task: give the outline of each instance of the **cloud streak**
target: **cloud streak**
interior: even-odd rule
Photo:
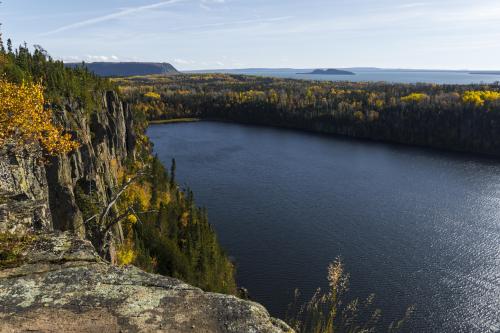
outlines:
[[[153,4],[130,8],[106,15],[93,18],[60,27],[51,31],[46,32],[41,34],[40,36],[46,36],[55,34],[69,30],[80,28],[111,20],[144,11],[174,4],[186,1],[187,0],[169,0],[165,1],[159,2]]]
[[[202,30],[212,28],[216,28],[229,26],[244,25],[250,24],[269,23],[276,22],[285,21],[295,18],[292,16],[283,16],[279,17],[263,18],[250,19],[246,19],[234,21],[222,22],[209,23],[200,25],[196,25],[179,27],[173,27],[168,30],[171,32],[185,31],[194,30]],[[203,32],[211,32],[206,30]]]

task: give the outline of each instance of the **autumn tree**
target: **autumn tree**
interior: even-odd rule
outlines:
[[[0,147],[8,144],[16,148],[31,147],[38,142],[48,155],[55,155],[67,153],[79,146],[77,142],[73,141],[70,134],[65,133],[61,127],[54,124],[52,120],[52,111],[46,108],[42,85],[38,83],[24,83],[18,84],[9,82],[4,78],[0,78]]]

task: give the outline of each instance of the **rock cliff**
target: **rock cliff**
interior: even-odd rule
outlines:
[[[65,101],[60,107],[54,107],[56,122],[70,130],[74,137],[81,145],[78,149],[68,155],[53,157],[44,163],[32,152],[37,149],[17,151],[2,146],[0,153],[0,232],[5,231],[23,233],[29,230],[48,230],[72,231],[84,238],[86,234],[81,211],[77,203],[76,192],[77,187],[87,194],[93,193],[95,198],[103,204],[108,201],[117,183],[116,171],[128,156],[134,156],[135,138],[132,116],[127,106],[122,104],[115,92],[107,92],[93,110],[89,110],[75,102]]]
[[[64,106],[56,111],[56,119],[66,128],[71,128],[75,138],[81,143],[80,148],[68,155],[52,158],[46,166],[46,171],[49,187],[49,196],[54,228],[61,231],[71,230],[82,236],[86,235],[80,209],[77,204],[75,193],[77,186],[87,194],[93,193],[95,197],[103,204],[107,202],[116,185],[117,176],[116,171],[127,157],[134,154],[135,138],[131,114],[127,106],[122,104],[115,92],[109,92],[104,95],[99,107],[90,111],[76,103],[66,102]]]
[[[108,92],[92,111],[76,103],[67,101],[56,109],[55,116],[58,123],[71,130],[74,136],[82,145],[69,155],[42,161],[30,150],[15,151],[3,146],[0,152],[0,332],[21,332],[30,331],[53,332],[284,332],[291,330],[282,322],[272,318],[261,305],[231,296],[206,292],[172,278],[146,273],[134,267],[120,268],[107,263],[97,255],[85,226],[77,192],[82,191],[104,204],[109,201],[117,185],[117,171],[127,158],[135,159],[136,139],[131,112],[113,92]]]
[[[0,147],[0,233],[7,232],[22,235],[35,230],[43,230],[48,231],[52,229],[51,217],[48,198],[48,186],[45,169],[38,159],[31,152],[24,149],[20,151],[16,151],[8,147]]]

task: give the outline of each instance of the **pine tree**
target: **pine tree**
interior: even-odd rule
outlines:
[[[172,160],[170,176],[170,188],[173,188],[175,184],[175,180],[176,164],[175,158],[172,159]]]
[[[13,54],[12,40],[9,38],[7,41],[7,49],[9,54]]]
[[[2,32],[0,31],[0,53],[5,54],[5,49],[3,41]],[[1,30],[1,22],[0,24],[0,28]]]

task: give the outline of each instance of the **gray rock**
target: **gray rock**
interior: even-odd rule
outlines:
[[[136,135],[133,130],[132,115],[128,106],[122,103],[115,92],[108,92],[101,97],[100,105],[93,110],[83,107],[78,103],[67,101],[62,108],[55,110],[55,120],[65,128],[70,129],[75,138],[81,145],[78,149],[68,155],[53,157],[46,166],[49,192],[50,206],[55,230],[72,231],[83,237],[92,237],[85,229],[82,213],[79,208],[75,192],[77,186],[81,186],[87,195],[93,193],[102,205],[108,202],[112,192],[117,186],[117,171],[129,154],[134,155],[135,141]]]
[[[15,150],[13,147],[5,146],[0,148],[0,233],[4,232],[14,233],[20,235],[37,230],[38,231],[47,231],[51,230],[51,217],[48,200],[47,182],[44,168],[37,157],[40,148],[34,147],[29,151],[25,149],[19,150]]]
[[[128,106],[122,103],[115,92],[106,92],[94,109],[84,108],[78,103],[68,100],[64,101],[62,106],[54,106],[54,121],[70,132],[81,145],[78,149],[66,155],[52,157],[47,160],[42,158],[40,148],[34,147],[29,151],[24,150],[14,151],[8,147],[0,147],[0,231],[21,234],[30,231],[47,231],[52,230],[71,231],[83,238],[93,238],[84,225],[84,218],[75,193],[78,185],[88,194],[92,194],[103,207],[107,203],[117,185],[117,173],[128,156],[134,157],[137,134],[134,131],[132,114]]]
[[[270,317],[265,308],[256,303],[239,299],[233,296],[205,292],[172,278],[146,273],[134,267],[119,268],[110,265],[100,259],[90,242],[76,238],[67,233],[62,234],[38,235],[33,243],[23,252],[20,266],[0,271],[0,332],[22,332],[29,331],[52,332],[233,332],[237,333],[252,332],[293,332],[290,328],[281,321]]]

